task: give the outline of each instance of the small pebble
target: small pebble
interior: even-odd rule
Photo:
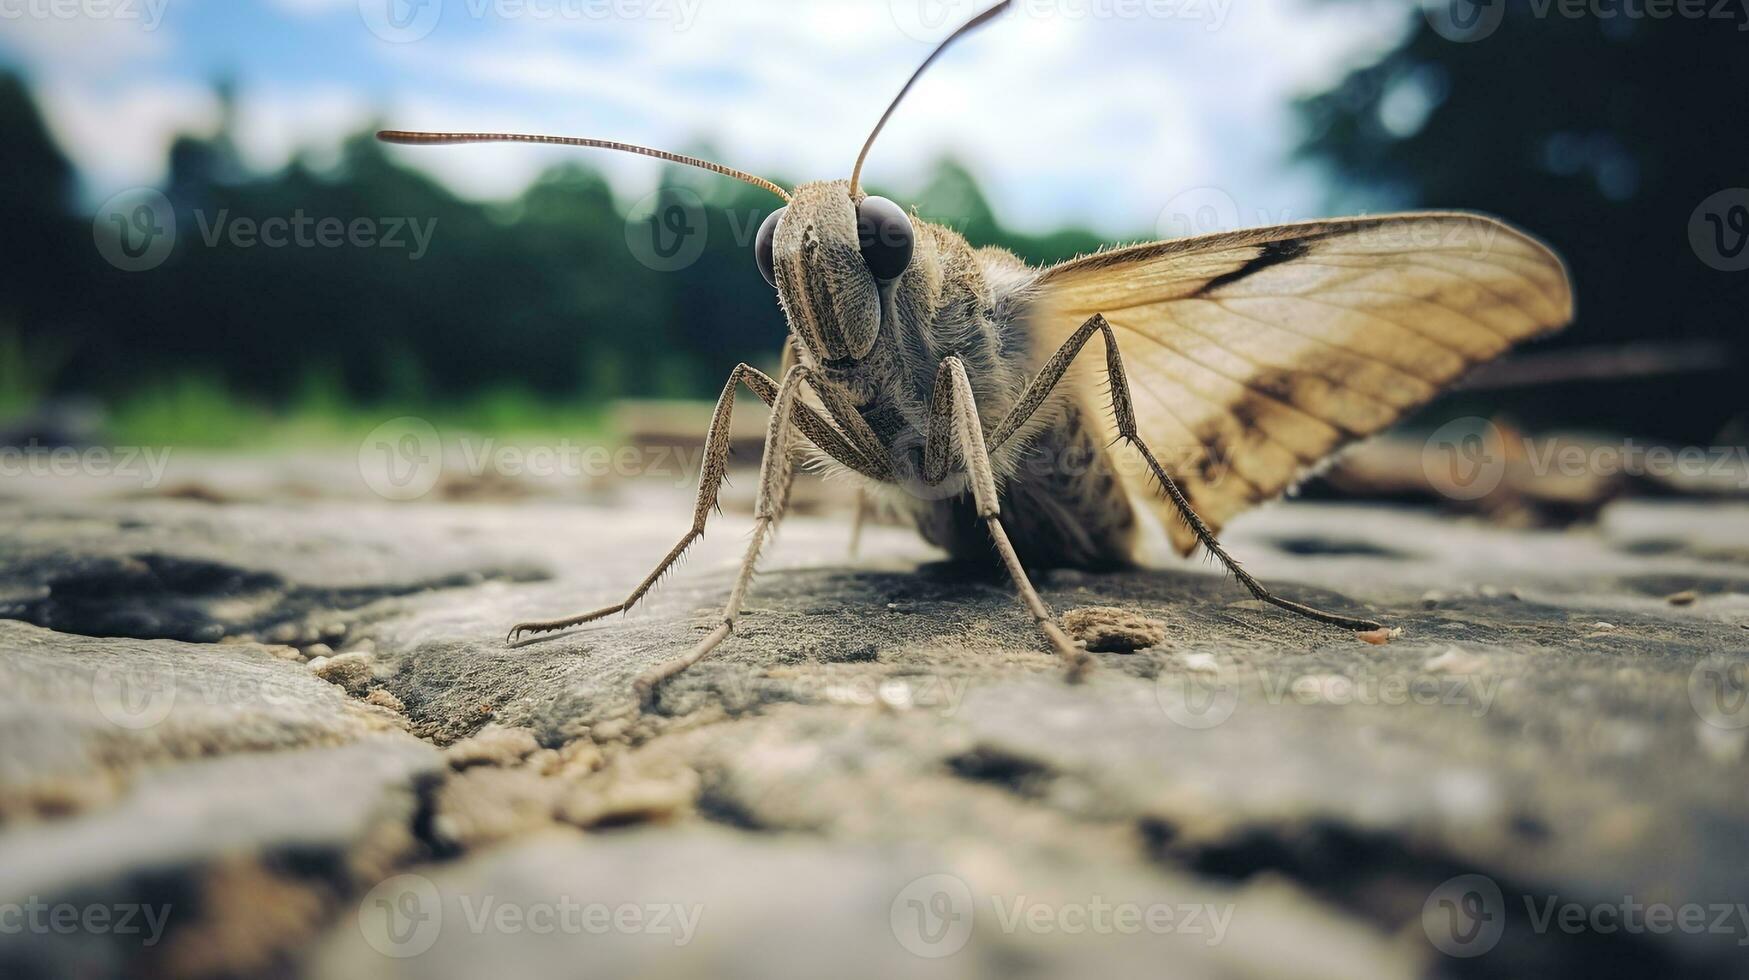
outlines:
[[[658,775],[600,773],[573,789],[558,805],[558,816],[567,822],[586,828],[669,819],[690,809],[700,794],[701,781],[695,771],[683,769],[673,773]]]
[[[330,656],[319,656],[309,662],[309,669],[322,679],[346,689],[349,694],[362,695],[374,677],[373,659],[365,654],[349,653]]]
[[[1694,725],[1696,739],[1702,751],[1711,762],[1721,765],[1731,765],[1739,762],[1744,757],[1745,743],[1749,738],[1749,731],[1724,729],[1700,721]]]
[[[1213,655],[1208,653],[1187,653],[1180,655],[1179,659],[1184,668],[1190,671],[1212,673],[1218,672],[1218,665]]]
[[[1383,627],[1379,629],[1367,631],[1360,631],[1356,633],[1357,638],[1366,643],[1373,645],[1386,645],[1395,637],[1400,634],[1400,628]]]
[[[1084,607],[1067,612],[1062,619],[1063,628],[1074,638],[1081,641],[1089,651],[1128,653],[1158,645],[1166,639],[1166,623],[1126,610],[1104,607]]]
[[[363,699],[367,703],[381,707],[400,714],[406,713],[404,703],[395,695],[383,688],[377,688],[369,692]]]
[[[628,726],[624,720],[616,718],[606,720],[596,724],[590,729],[590,734],[594,742],[598,744],[614,741],[624,736]]]
[[[270,643],[289,645],[296,645],[303,635],[301,628],[297,623],[288,621],[275,625],[265,635],[265,639]]]
[[[1693,604],[1697,601],[1698,597],[1697,593],[1692,590],[1685,590],[1670,595],[1666,597],[1666,601],[1671,605],[1676,606],[1688,606]]]
[[[539,744],[532,731],[522,728],[488,727],[475,735],[449,746],[444,755],[452,768],[461,769],[480,764],[509,765],[521,760],[539,749]]]
[[[1422,670],[1429,673],[1457,674],[1473,674],[1486,668],[1488,660],[1484,657],[1464,651],[1454,645],[1440,654],[1425,661],[1422,666]]]
[[[1296,700],[1304,704],[1352,704],[1355,699],[1355,683],[1350,677],[1338,674],[1302,675],[1294,679],[1290,686],[1290,691]]]

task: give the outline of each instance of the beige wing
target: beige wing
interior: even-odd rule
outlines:
[[[1380,431],[1430,399],[1472,367],[1496,357],[1518,342],[1560,329],[1574,316],[1570,284],[1563,263],[1546,246],[1496,220],[1471,214],[1427,213],[1295,224],[1140,245],[1072,260],[1041,272],[1028,317],[1039,359],[1047,357],[1090,316],[1102,313],[1115,328],[1136,404],[1140,432],[1210,526],[1217,530],[1239,513],[1279,495],[1345,444]],[[1188,554],[1196,539],[1140,474],[1121,466],[1133,496],[1153,502],[1176,547]],[[1083,397],[1096,402],[1103,387],[1082,384]],[[1102,403],[1089,416],[1110,419]]]

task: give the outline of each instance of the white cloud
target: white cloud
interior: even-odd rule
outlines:
[[[918,11],[970,10],[972,0],[774,0],[757,3],[656,0],[446,0],[441,28],[417,44],[366,44],[374,63],[359,65],[313,50],[296,77],[243,75],[240,142],[252,163],[272,167],[303,146],[329,144],[376,116],[399,128],[526,131],[599,136],[673,149],[695,149],[703,138],[716,158],[737,167],[792,180],[846,177],[857,150],[882,108],[932,46],[916,27]],[[1023,11],[992,24],[937,63],[890,123],[869,162],[869,180],[900,192],[916,189],[944,152],[966,161],[983,182],[999,215],[1027,228],[1081,222],[1119,235],[1152,231],[1165,205],[1192,187],[1221,187],[1246,215],[1309,217],[1319,202],[1318,180],[1283,166],[1293,138],[1289,100],[1328,85],[1358,58],[1397,39],[1407,7],[1284,0],[1022,0]],[[87,25],[79,30],[39,30],[26,41],[58,133],[67,133],[73,155],[102,182],[145,182],[158,172],[171,132],[215,119],[211,96],[164,75],[165,33],[142,37]],[[547,165],[588,151],[511,146],[416,148],[398,152],[472,196],[510,196]],[[302,25],[332,26],[338,52],[364,32],[353,0],[273,0],[273,6]],[[660,169],[648,159],[594,152],[588,156],[629,197],[652,186]],[[92,63],[126,65],[127,90],[97,85],[56,59],[55,50]],[[647,13],[647,17],[535,16],[529,11],[602,9]],[[1123,9],[1175,11],[1168,17],[1108,17],[1086,12]],[[260,38],[221,38],[241,56]]]
[[[264,89],[247,89],[240,93],[237,109],[237,144],[246,162],[256,169],[265,170],[280,166],[299,153],[311,155],[318,166],[336,161],[340,141],[360,131],[374,120],[377,108],[355,90],[331,84],[304,88],[276,86]]]
[[[63,76],[38,85],[38,95],[54,138],[76,163],[98,200],[122,188],[157,183],[164,178],[168,151],[176,135],[187,132],[212,133],[219,123],[221,108],[215,94],[205,85],[169,80],[131,84],[124,87],[86,83]]]
[[[1033,228],[1080,221],[1120,233],[1152,229],[1164,204],[1188,188],[1214,184],[1232,193],[1246,213],[1310,213],[1316,205],[1317,182],[1281,172],[1291,137],[1287,100],[1333,81],[1357,55],[1394,40],[1401,24],[1371,10],[1284,0],[1232,4],[1215,23],[1220,4],[1146,6],[1179,12],[1169,18],[1073,16],[1097,8],[1097,0],[1038,0],[971,37],[930,71],[889,125],[870,162],[871,179],[887,186],[916,187],[943,152],[962,157],[985,180],[999,212]],[[407,126],[508,128],[509,115],[490,106],[514,106],[517,122],[543,132],[601,136],[676,148],[709,133],[724,162],[757,172],[807,178],[845,177],[868,127],[930,46],[901,29],[917,21],[906,0],[887,3],[791,2],[772,4],[706,4],[689,30],[676,32],[658,20],[587,24],[500,22],[482,37],[409,46],[402,63],[416,74],[450,71],[471,84],[470,105],[425,100]],[[445,162],[423,158],[462,151],[425,149],[417,159],[477,194],[508,190],[553,156],[475,151]],[[649,162],[597,160],[635,190],[655,180]]]
[[[268,0],[274,8],[299,16],[311,16],[323,14],[333,11],[356,7],[357,0]]]
[[[171,39],[163,24],[169,0],[138,0],[129,4],[93,4],[88,13],[82,6],[17,0],[0,6],[0,24],[6,25],[0,36],[0,47],[37,72],[56,73],[71,71],[110,73],[165,56],[171,48]]]

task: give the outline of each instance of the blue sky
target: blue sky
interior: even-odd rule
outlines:
[[[725,164],[789,179],[844,178],[871,123],[931,45],[976,8],[970,0],[6,0],[0,55],[36,85],[54,133],[79,164],[93,198],[161,178],[165,149],[175,132],[211,130],[219,115],[209,82],[222,74],[239,83],[241,148],[260,167],[278,166],[294,152],[331,153],[338,138],[376,120],[401,128],[516,130],[606,137],[676,149],[706,147]],[[1033,229],[1074,222],[1121,234],[1173,231],[1195,212],[1244,225],[1317,216],[1326,198],[1317,174],[1285,163],[1295,137],[1288,101],[1321,88],[1398,40],[1414,10],[1403,0],[1020,0],[1017,8],[938,62],[889,125],[868,166],[871,179],[887,188],[915,188],[934,161],[949,153],[971,165],[1003,219]],[[543,167],[581,151],[520,147],[407,148],[407,158],[477,198],[512,195]],[[628,200],[654,184],[657,166],[645,159],[591,153]]]

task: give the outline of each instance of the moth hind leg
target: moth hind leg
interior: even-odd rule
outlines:
[[[994,449],[1018,432],[1046,400],[1095,332],[1102,335],[1106,349],[1106,372],[1109,382],[1111,403],[1119,440],[1127,443],[1142,456],[1154,477],[1202,546],[1257,599],[1318,622],[1355,631],[1374,631],[1384,628],[1377,622],[1332,613],[1277,596],[1247,572],[1223,547],[1168,471],[1161,465],[1141,437],[1136,420],[1126,372],[1113,329],[1103,316],[1095,313],[1052,356],[1029,385],[989,442]]]
[[[1196,512],[1183,491],[1159,463],[1151,451],[1138,435],[1120,432],[1120,437],[1138,451],[1201,545],[1223,565],[1227,571],[1257,599],[1314,621],[1353,631],[1375,631],[1385,628],[1379,622],[1322,611],[1312,606],[1277,596],[1248,572],[1222,546],[1213,532]]]

